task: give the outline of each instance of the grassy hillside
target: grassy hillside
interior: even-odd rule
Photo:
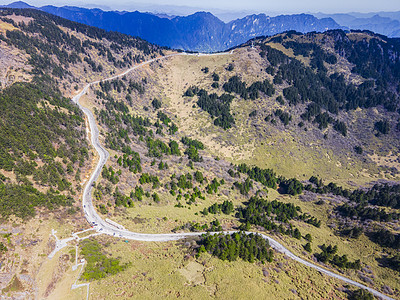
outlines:
[[[334,42],[335,31],[322,35],[289,34],[255,41],[255,49],[245,45],[235,50],[234,55],[207,57],[176,56],[153,64],[110,83],[97,85],[84,101],[96,114],[103,131],[103,142],[112,155],[94,192],[99,211],[133,231],[146,232],[194,231],[221,228],[226,230],[239,228],[266,231],[273,234],[295,253],[307,259],[320,261],[350,277],[388,292],[397,293],[399,274],[387,264],[395,258],[397,243],[390,246],[375,238],[383,227],[390,239],[398,240],[398,191],[387,192],[381,184],[366,194],[375,182],[387,182],[391,185],[398,181],[397,159],[398,147],[398,79],[395,67],[389,66],[386,84],[377,74],[373,85],[355,68],[349,57],[338,55]],[[269,218],[261,211],[258,221],[244,216],[250,197],[257,195],[285,208],[282,203],[290,203],[300,210],[290,218],[291,205],[286,207],[283,220],[278,210]],[[227,201],[231,201],[235,208],[233,213],[209,213]],[[363,36],[364,40],[381,39],[366,33],[351,33],[348,42],[357,43],[353,36]],[[323,244],[337,246],[336,255],[323,252]],[[381,202],[386,196],[393,200],[392,204]],[[313,240],[307,247],[307,235]],[[397,45],[393,44],[393,51],[398,51]],[[245,162],[247,167],[236,167]]]
[[[154,233],[192,231],[249,230],[269,233],[296,254],[395,297],[400,295],[398,263],[400,202],[399,197],[399,46],[398,41],[364,32],[332,32],[303,35],[291,32],[268,38],[261,38],[237,48],[231,56],[176,56],[160,60],[112,81],[99,81],[80,102],[93,111],[100,129],[100,140],[111,154],[94,189],[93,200],[99,213],[133,231]],[[7,71],[2,73],[0,132],[0,200],[4,225],[1,238],[2,271],[8,275],[0,287],[9,297],[33,292],[35,285],[41,298],[80,298],[82,293],[68,289],[79,275],[71,267],[78,249],[78,259],[84,258],[89,262],[80,280],[90,282],[91,297],[116,298],[121,296],[142,298],[167,297],[205,298],[230,296],[244,298],[250,288],[260,297],[270,294],[277,298],[345,298],[354,295],[354,289],[293,262],[279,254],[270,252],[267,245],[256,238],[245,240],[238,235],[228,238],[200,238],[179,243],[153,244],[119,241],[110,237],[100,236],[78,245],[72,243],[49,261],[45,256],[54,248],[54,239],[49,237],[52,227],[61,239],[87,226],[79,209],[80,189],[96,160],[86,138],[85,119],[69,98],[88,82],[108,77],[145,60],[163,55],[166,51],[139,39],[78,24],[32,10],[0,10],[0,46],[7,59],[0,61]],[[12,264],[11,253],[18,253]]]
[[[196,62],[191,58],[179,58],[188,68],[183,68],[175,64],[167,64],[176,80],[184,80],[173,92],[172,98],[170,88],[175,89],[172,79],[165,84],[166,96],[171,98],[173,111],[186,110],[182,126],[189,128],[222,155],[230,157],[236,156],[235,160],[272,168],[287,176],[297,176],[301,180],[317,174],[327,179],[346,184],[350,180],[361,184],[382,177],[381,170],[389,180],[397,177],[396,162],[378,170],[374,154],[383,157],[398,152],[398,77],[394,77],[391,82],[382,82],[379,76],[375,76],[376,84],[368,87],[373,78],[363,78],[355,70],[351,71],[354,66],[349,60],[335,53],[333,34],[317,37],[311,35],[306,37],[293,35],[258,41],[260,46],[255,49],[243,48],[237,49],[230,62],[226,62],[229,58],[208,58]],[[235,116],[235,125],[226,131],[212,125],[208,117],[196,109],[200,96],[180,98],[191,85],[219,95],[229,90],[236,97],[230,106],[230,113]],[[307,44],[317,39],[317,45],[337,61],[333,65],[323,61],[320,67],[314,66],[323,55],[315,57]],[[273,85],[275,92],[269,96],[257,89],[254,99],[249,96],[256,82],[263,82],[267,79]],[[384,134],[377,130],[379,124],[387,125],[390,134]],[[218,88],[213,88],[213,72],[219,76]],[[239,74],[234,87],[225,84]],[[361,147],[363,151],[362,155],[354,151],[355,147]],[[231,72],[226,70],[230,63],[235,67]],[[275,42],[278,38],[285,40],[279,45]],[[201,70],[206,67],[210,70],[206,75]],[[393,65],[392,76],[398,76]],[[305,57],[301,51],[312,53]],[[289,45],[298,49],[295,57],[294,50]],[[365,83],[357,88],[361,81]],[[247,86],[240,86],[243,81]],[[182,106],[182,99],[186,105]]]

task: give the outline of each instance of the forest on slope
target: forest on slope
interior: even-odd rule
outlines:
[[[108,33],[103,30],[76,23],[38,11],[15,9],[0,9],[0,111],[0,217],[2,225],[0,240],[1,273],[6,274],[0,286],[4,293],[29,296],[37,284],[38,269],[47,258],[46,252],[52,249],[53,241],[50,235],[50,223],[56,220],[60,226],[75,226],[75,229],[86,226],[80,202],[83,184],[90,173],[95,158],[87,137],[87,129],[84,116],[78,107],[70,98],[90,80],[107,76],[155,56],[162,55],[161,49],[142,40],[117,33]],[[28,282],[21,283],[21,272],[32,279]],[[46,294],[53,292],[54,285],[50,284]]]
[[[1,216],[6,217],[12,214],[22,217],[33,215],[35,206],[44,206],[51,208],[60,204],[71,206],[80,190],[81,168],[85,168],[89,155],[89,146],[87,142],[83,115],[75,105],[61,94],[60,88],[70,87],[73,82],[78,82],[76,69],[79,64],[83,72],[104,74],[103,68],[110,65],[116,68],[125,68],[144,59],[145,55],[150,55],[156,48],[141,40],[135,39],[116,33],[107,33],[101,30],[72,22],[37,11],[2,9],[1,14],[1,22],[11,25],[15,30],[8,30],[0,35],[3,47],[15,48],[28,54],[28,63],[33,69],[25,72],[31,77],[31,82],[15,83],[3,88],[1,92],[1,141],[0,168],[6,173],[2,175],[1,202]],[[106,58],[103,65],[94,61],[98,56]],[[86,34],[85,38],[78,38],[79,34]],[[93,56],[93,49],[99,52]],[[101,42],[104,38],[109,44]],[[122,60],[116,59],[123,55]],[[132,49],[138,53],[133,54]]]

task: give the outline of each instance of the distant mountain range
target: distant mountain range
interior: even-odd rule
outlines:
[[[359,17],[348,14],[326,15],[321,14],[314,16],[310,14],[284,15],[269,17],[264,14],[251,15],[225,23],[209,12],[199,12],[186,16],[178,16],[172,17],[148,13],[119,11],[104,11],[100,9],[91,9],[66,6],[62,7],[46,6],[37,8],[23,2],[15,2],[6,6],[14,8],[34,8],[74,21],[112,31],[116,31],[131,35],[140,37],[152,43],[173,48],[194,51],[212,52],[225,50],[243,43],[256,36],[269,36],[286,31],[293,30],[304,33],[314,31],[321,32],[332,29],[366,29],[392,37],[400,36],[400,21],[392,18],[400,17],[400,13],[383,16],[376,15]]]
[[[326,14],[315,14],[316,17],[323,18],[332,18],[339,24],[350,29],[356,29],[373,31],[373,32],[385,35],[389,37],[400,37],[400,11],[398,12],[385,12],[362,14],[358,13],[340,14],[334,14],[330,15]]]

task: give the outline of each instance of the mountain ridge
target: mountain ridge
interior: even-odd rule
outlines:
[[[35,8],[70,20],[111,31],[116,31],[142,38],[154,44],[167,47],[192,51],[209,52],[222,51],[241,44],[254,37],[272,35],[285,31],[292,30],[304,33],[314,31],[325,31],[331,29],[346,29],[329,18],[319,19],[310,14],[281,15],[274,17],[270,17],[263,14],[251,15],[225,23],[209,12],[199,12],[186,16],[177,16],[171,19],[159,17],[150,13],[118,11],[104,11],[100,9],[92,9],[69,6],[58,7],[49,5]],[[23,2],[15,2],[9,5],[13,7],[34,8]]]

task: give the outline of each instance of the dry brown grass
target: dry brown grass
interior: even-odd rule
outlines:
[[[11,31],[16,29],[13,25],[0,19],[0,32],[4,34],[7,30]]]
[[[112,242],[106,250],[121,256],[124,260],[135,262],[126,271],[91,284],[91,296],[95,299],[117,299],[121,296],[134,299],[150,299],[161,298],[174,299],[178,297],[185,299],[209,299],[213,298],[246,299],[250,296],[256,299],[299,299],[341,299],[345,298],[345,294],[337,289],[343,287],[341,282],[322,276],[315,271],[294,263],[278,253],[274,262],[263,265],[259,263],[251,264],[240,260],[233,262],[222,261],[207,254],[202,254],[198,260],[190,256],[186,248],[181,246],[181,242],[151,243],[144,243],[132,241],[128,243],[109,240]]]

